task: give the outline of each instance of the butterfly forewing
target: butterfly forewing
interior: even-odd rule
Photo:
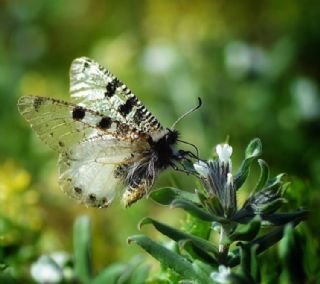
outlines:
[[[140,138],[140,134],[136,129],[132,129],[126,125],[92,110],[67,102],[50,98],[31,96],[24,96],[19,99],[18,106],[20,112],[25,119],[30,123],[32,127],[43,141],[55,150],[60,152],[69,147],[91,137],[101,136],[107,136],[121,140],[134,140]]]
[[[93,60],[83,57],[73,60],[70,71],[70,90],[71,96],[89,108],[96,110],[112,117],[126,124],[150,135],[155,135],[158,133],[163,131],[163,128],[158,121],[144,106],[130,90],[130,89],[102,66]]]

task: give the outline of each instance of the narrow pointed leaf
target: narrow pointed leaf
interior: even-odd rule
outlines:
[[[277,228],[258,238],[248,243],[249,246],[257,245],[257,254],[259,254],[263,252],[275,244],[279,241],[280,241],[283,236],[284,228],[286,227],[282,226]],[[239,264],[240,262],[240,252],[238,247],[237,249],[233,250],[228,259],[228,266],[233,267]],[[294,227],[299,224],[301,220],[294,220],[296,221],[292,222],[293,227]]]
[[[254,281],[254,283],[261,283],[261,279],[259,265],[257,259],[257,245],[253,245],[252,247],[251,245],[251,251],[250,249],[251,257],[251,264],[250,269],[251,275]]]
[[[205,203],[207,209],[213,214],[220,217],[224,215],[224,211],[219,199],[217,196],[211,196],[206,200],[204,201],[204,205]]]
[[[251,141],[247,147],[245,153],[245,159],[242,163],[239,170],[236,174],[234,178],[234,185],[237,190],[241,187],[247,178],[249,174],[252,163],[261,155],[262,151],[262,146],[261,142],[259,138],[256,138]]]
[[[133,273],[141,263],[142,262],[142,258],[141,256],[137,256],[130,260],[130,261],[127,265],[125,270],[120,276],[117,281],[117,284],[121,284],[130,283],[131,277]]]
[[[286,181],[286,180],[288,176],[284,173],[282,173],[271,179],[269,179],[264,189],[262,190],[277,189]]]
[[[279,255],[282,262],[282,266],[283,272],[281,276],[281,280],[286,283],[306,283],[307,281],[304,269],[304,255],[302,241],[297,231],[295,231],[291,224],[287,224],[285,228],[284,236],[280,243],[279,248]]]
[[[171,207],[176,208],[181,208],[183,209],[192,215],[200,219],[205,221],[212,222],[227,223],[228,221],[223,218],[208,213],[194,203],[186,200],[180,199],[176,199],[171,203]]]
[[[90,281],[92,269],[91,254],[91,226],[89,217],[85,216],[82,216],[75,221],[74,228],[73,236],[74,240],[74,248],[75,268],[75,272],[76,276],[81,282],[86,283]]]
[[[207,252],[211,253],[216,256],[219,256],[218,250],[216,246],[215,246],[210,242],[201,238],[198,237],[184,232],[180,230],[174,228],[162,223],[150,218],[144,218],[140,223],[140,227],[143,225],[148,224],[152,224],[158,231],[167,236],[175,241],[191,240],[192,244],[194,245],[205,252]]]
[[[260,281],[258,281],[259,277],[259,272],[257,264],[257,256],[256,252],[257,248],[257,245],[253,245],[253,246],[241,244],[239,247],[240,251],[240,255],[241,273],[244,278],[247,279],[247,283],[260,283]]]
[[[201,278],[206,279],[207,279],[206,283],[209,284],[213,284],[215,283],[211,280],[210,275],[213,272],[212,267],[207,264],[197,260],[196,259],[193,263],[193,266],[198,275],[201,275]]]
[[[202,278],[201,275],[198,275],[191,263],[184,258],[180,255],[166,248],[155,242],[149,238],[143,235],[135,235],[128,238],[128,242],[131,243],[133,242],[137,244],[141,247],[147,252],[161,263],[161,264],[166,266],[173,270],[179,274],[183,277],[187,279],[200,281],[200,283],[206,283],[207,278]]]
[[[152,267],[145,265],[140,265],[139,267],[134,270],[130,278],[130,281],[127,283],[133,284],[137,284],[146,283],[147,279],[149,275],[150,269]]]
[[[240,268],[241,274],[245,277],[243,278],[250,280],[247,282],[252,283],[253,281],[253,279],[251,279],[251,259],[250,246],[245,245],[241,243],[239,243],[240,257]]]
[[[194,202],[198,202],[199,204],[199,199],[197,195],[193,193],[188,192],[172,187],[165,187],[151,192],[150,197],[155,201],[160,204],[165,205],[170,205],[173,201],[174,200],[178,198],[190,200]]]
[[[277,226],[286,224],[290,222],[297,221],[299,221],[307,219],[310,213],[308,210],[302,210],[298,211],[283,213],[276,213],[268,215],[263,215],[261,216],[263,220],[273,225],[277,225]]]
[[[257,208],[254,209],[256,209],[255,212],[257,214],[269,214],[273,213],[278,210],[278,209],[282,207],[283,204],[287,203],[286,199],[282,198],[278,198],[276,199],[271,201],[271,202],[264,204],[263,204]]]
[[[113,284],[117,284],[118,280],[120,277],[125,271],[127,267],[127,265],[122,263],[117,263],[108,267],[104,270],[98,274],[92,282],[92,284],[103,284],[108,283]]]
[[[261,190],[266,184],[269,178],[269,168],[267,164],[264,160],[260,159],[258,159],[258,161],[260,168],[260,174],[258,182],[253,191],[253,193],[254,193]]]
[[[261,223],[260,218],[256,218],[249,223],[245,225],[239,225],[236,230],[236,231],[232,233],[229,237],[230,241],[249,241],[253,239],[258,233],[260,229]]]
[[[215,256],[197,245],[196,245],[189,239],[187,240],[183,240],[178,242],[179,247],[180,251],[185,250],[183,251],[189,254],[191,259],[198,259],[209,265],[213,267],[217,267],[219,264],[218,259],[217,261],[217,256]],[[189,250],[191,249],[192,251]],[[196,256],[193,255],[195,254]]]
[[[245,159],[242,163],[239,170],[236,174],[234,178],[234,184],[236,189],[238,190],[243,184],[247,178],[249,174],[251,165],[254,161],[257,158],[253,157],[252,157]]]
[[[257,157],[261,156],[262,152],[262,144],[260,139],[258,138],[254,138],[256,139],[251,140],[247,147],[245,151],[245,157],[246,159],[252,157]]]

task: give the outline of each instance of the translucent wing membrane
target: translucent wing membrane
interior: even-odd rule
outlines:
[[[18,104],[19,111],[22,115],[31,125],[41,139],[53,149],[60,152],[69,147],[82,141],[95,137],[103,136],[120,140],[128,140],[133,141],[138,139],[142,140],[143,135],[136,129],[132,129],[126,125],[111,118],[95,111],[66,102],[50,98],[40,97],[26,96],[20,98]]]
[[[71,96],[88,108],[98,111],[128,125],[146,133],[152,136],[157,135],[157,133],[163,132],[163,128],[158,121],[144,106],[128,88],[127,86],[120,81],[106,69],[96,62],[88,58],[82,57],[73,61],[70,71],[70,90]]]
[[[69,196],[76,199],[89,206],[98,207],[106,207],[111,203],[115,196],[118,188],[121,185],[120,180],[115,178],[113,173],[116,166],[115,164],[105,164],[97,162],[93,160],[72,160],[67,154],[60,154],[59,161],[59,184],[62,190]]]

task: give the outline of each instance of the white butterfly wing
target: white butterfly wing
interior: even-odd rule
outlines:
[[[132,93],[128,87],[116,78],[113,74],[96,62],[86,57],[82,57],[74,60],[72,63],[70,70],[70,92],[72,97],[89,108],[111,116],[113,118],[139,130],[152,136],[163,131],[163,128],[156,118],[150,113],[136,96]]]
[[[104,207],[108,206],[115,196],[119,188],[123,186],[122,182],[115,175],[115,171],[118,165],[124,161],[130,159],[132,152],[136,151],[134,144],[114,139],[106,139],[102,137],[96,137],[76,145],[68,152],[60,154],[59,161],[59,183],[62,190],[72,197],[79,200],[83,203],[89,206],[100,207]]]

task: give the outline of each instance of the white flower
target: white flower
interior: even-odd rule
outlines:
[[[231,283],[229,279],[228,279],[231,273],[231,269],[228,267],[223,266],[225,265],[220,265],[218,269],[218,272],[215,272],[211,273],[210,277],[216,282],[218,283],[225,284]]]
[[[59,251],[57,252],[53,252],[50,256],[58,265],[59,267],[63,268],[68,261],[70,261],[70,255],[67,253],[63,251]]]
[[[220,144],[216,146],[216,152],[218,155],[220,161],[224,163],[228,163],[230,160],[231,155],[233,150],[231,146],[227,144]]]
[[[35,282],[40,283],[50,283],[48,284],[58,283],[62,281],[63,277],[63,272],[62,270],[49,256],[43,255],[36,262],[32,264],[31,269],[31,275]]]
[[[194,164],[193,163],[194,168],[202,177],[207,178],[208,174],[209,176],[209,171],[208,164],[202,161],[200,161],[198,162]]]

